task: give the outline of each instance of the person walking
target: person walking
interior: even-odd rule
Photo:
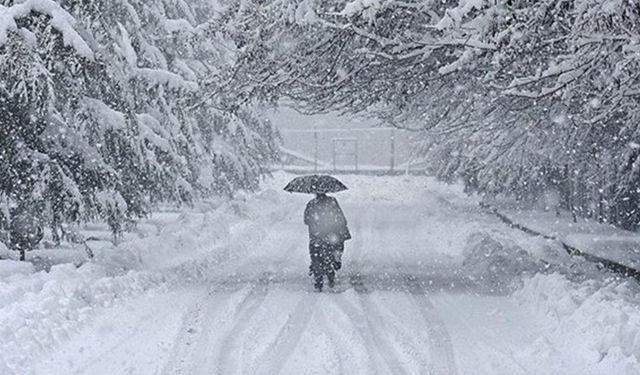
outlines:
[[[304,222],[309,228],[309,248],[311,261],[310,272],[314,279],[314,286],[317,291],[322,291],[324,283],[324,276],[326,276],[329,288],[333,288],[335,281],[335,274],[341,267],[341,259],[344,248],[344,242],[352,238],[343,212],[336,199],[323,193],[318,193],[307,205],[304,214]]]
[[[336,271],[342,267],[341,259],[344,248],[344,242],[351,238],[346,219],[344,214],[336,199],[326,194],[343,191],[348,189],[342,182],[330,175],[308,175],[295,178],[285,186],[284,190],[293,193],[315,194],[315,198],[308,202],[304,214],[304,224],[308,226],[309,236],[309,249],[311,261],[309,268],[309,273],[313,278],[316,291],[323,291],[324,279],[326,275],[329,287],[334,287]]]

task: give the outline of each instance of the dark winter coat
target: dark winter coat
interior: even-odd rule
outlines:
[[[341,243],[351,238],[346,219],[343,212],[335,198],[325,195],[319,195],[307,204],[304,215],[304,223],[309,227],[310,242],[321,242],[333,244]]]

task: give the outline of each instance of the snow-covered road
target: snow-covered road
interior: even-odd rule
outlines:
[[[640,350],[640,334],[637,329],[627,335],[628,346],[620,346],[613,338],[608,348],[600,348],[596,333],[583,329],[562,329],[553,323],[575,318],[581,304],[579,297],[571,298],[576,307],[537,296],[545,286],[565,283],[566,294],[579,287],[556,274],[536,276],[514,292],[490,277],[482,278],[482,264],[470,262],[470,239],[474,233],[487,233],[498,241],[530,246],[534,254],[545,253],[551,261],[566,262],[561,253],[553,254],[554,248],[512,231],[479,210],[474,201],[467,199],[456,189],[433,183],[430,179],[355,177],[344,177],[351,190],[337,195],[347,217],[354,238],[345,247],[344,266],[334,291],[314,293],[308,273],[307,232],[302,222],[302,212],[308,196],[292,195],[277,190],[289,176],[279,174],[258,196],[235,208],[241,218],[230,224],[228,258],[165,284],[100,311],[73,334],[25,369],[28,373],[51,374],[439,374],[640,374],[636,356]],[[511,264],[502,259],[503,269],[492,271],[517,280],[528,271],[535,272],[535,256]],[[593,321],[610,330],[629,329],[638,320],[633,305],[624,305],[627,326],[621,327],[596,314]],[[611,311],[600,304],[601,316]],[[552,277],[561,278],[556,282],[544,284]]]

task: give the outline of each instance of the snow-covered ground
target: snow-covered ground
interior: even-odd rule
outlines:
[[[575,222],[570,213],[561,209],[557,215],[555,210],[534,209],[522,210],[503,204],[498,206],[501,212],[515,222],[526,226],[534,230],[559,239],[569,245],[577,248],[589,254],[620,263],[631,268],[640,269],[640,235],[613,226],[605,223],[600,223],[595,220],[577,216]]]
[[[143,223],[137,236],[130,236],[119,246],[98,248],[95,260],[78,268],[70,264],[54,266],[49,273],[11,261],[0,261],[0,373],[71,374],[405,374],[640,374],[640,289],[635,282],[618,279],[578,259],[569,258],[558,244],[516,232],[478,208],[476,200],[464,196],[458,187],[442,185],[427,177],[340,176],[351,190],[336,195],[344,209],[354,238],[347,243],[338,285],[332,291],[314,293],[308,275],[307,233],[301,218],[308,196],[285,194],[281,189],[291,176],[278,172],[258,194],[242,196],[231,202],[213,202],[179,214],[160,214]]]

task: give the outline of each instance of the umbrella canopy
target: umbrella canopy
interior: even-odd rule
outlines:
[[[343,191],[348,189],[341,181],[329,175],[309,175],[297,177],[291,181],[285,186],[284,190],[290,192],[306,193],[310,194],[329,193],[333,193]]]

